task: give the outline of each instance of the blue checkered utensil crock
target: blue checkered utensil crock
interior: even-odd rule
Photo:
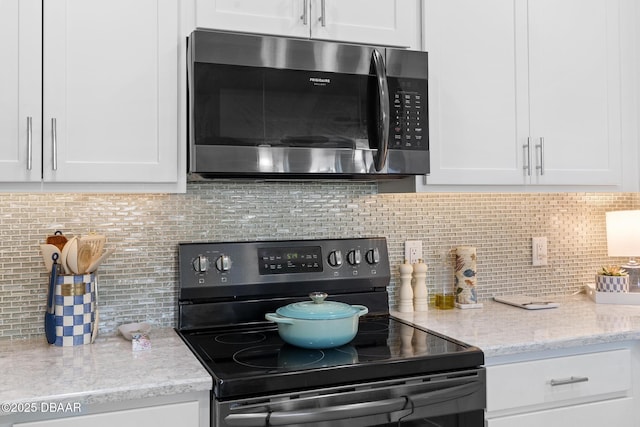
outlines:
[[[95,273],[79,275],[61,275],[57,277],[55,288],[55,321],[56,339],[54,343],[57,346],[70,346],[87,344],[91,343],[91,335],[95,320],[96,298]]]

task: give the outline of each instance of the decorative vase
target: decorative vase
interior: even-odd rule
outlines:
[[[455,248],[455,262],[454,281],[457,304],[477,304],[478,300],[476,290],[477,279],[476,274],[476,247],[463,246]]]
[[[596,275],[596,291],[601,292],[614,292],[623,293],[629,291],[629,276],[627,275],[618,276]]]

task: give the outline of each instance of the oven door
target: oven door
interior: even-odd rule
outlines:
[[[405,426],[482,427],[484,423],[484,409],[486,405],[485,376],[484,368],[468,371],[370,383],[353,386],[343,386],[292,394],[239,400],[228,402],[214,402],[213,427],[242,426],[248,427],[271,426],[340,427]]]

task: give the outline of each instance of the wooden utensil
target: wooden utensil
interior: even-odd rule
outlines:
[[[88,268],[91,264],[93,260],[92,248],[91,245],[87,244],[80,239],[78,243],[77,256],[77,274],[85,274],[88,270]]]
[[[87,273],[92,273],[115,251],[115,248],[112,248],[108,250],[98,258],[91,263],[87,269]]]
[[[75,237],[70,238],[64,246],[61,253],[61,258],[60,262],[66,274],[72,274],[73,272],[68,264],[69,260],[69,253],[71,250],[72,246],[74,247],[72,256],[74,265],[77,269],[77,237],[73,236]]]
[[[106,239],[105,235],[100,235],[92,233],[88,234],[90,235],[83,236],[79,238],[78,245],[78,255],[80,255],[80,248],[84,246],[88,246],[91,252],[89,264],[98,259],[102,255],[103,249]]]
[[[48,272],[51,272],[52,267],[53,263],[53,259],[52,257],[54,253],[58,255],[58,260],[61,256],[61,252],[58,247],[52,244],[41,244],[40,246],[45,266]]]
[[[55,231],[54,235],[48,236],[46,239],[46,243],[54,245],[61,251],[66,243],[67,239],[62,232],[62,231],[57,230],[59,231]]]

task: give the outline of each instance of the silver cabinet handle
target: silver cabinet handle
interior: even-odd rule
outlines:
[[[570,378],[562,379],[557,379],[559,380],[553,379],[549,382],[551,386],[557,386],[573,384],[577,383],[588,382],[590,378],[586,377],[577,377],[571,376]]]
[[[531,176],[531,158],[530,141],[530,137],[527,138],[527,143],[523,145],[524,154],[526,159],[526,163],[524,164],[523,169],[526,173],[527,176]]]
[[[326,27],[326,2],[325,0],[321,0],[321,15],[319,19],[322,27]]]
[[[52,150],[52,168],[55,172],[57,169],[57,122],[56,118],[52,118],[51,121],[51,128]]]
[[[303,13],[300,17],[300,18],[303,22],[303,25],[308,25],[308,0],[303,0]]]
[[[540,143],[536,145],[536,152],[539,147],[540,150],[540,161],[536,167],[536,169],[540,171],[540,176],[544,175],[544,137],[540,137],[539,139]]]
[[[32,117],[30,116],[28,117],[27,118],[27,170],[31,171],[32,167],[32,150],[33,146],[32,125]]]

